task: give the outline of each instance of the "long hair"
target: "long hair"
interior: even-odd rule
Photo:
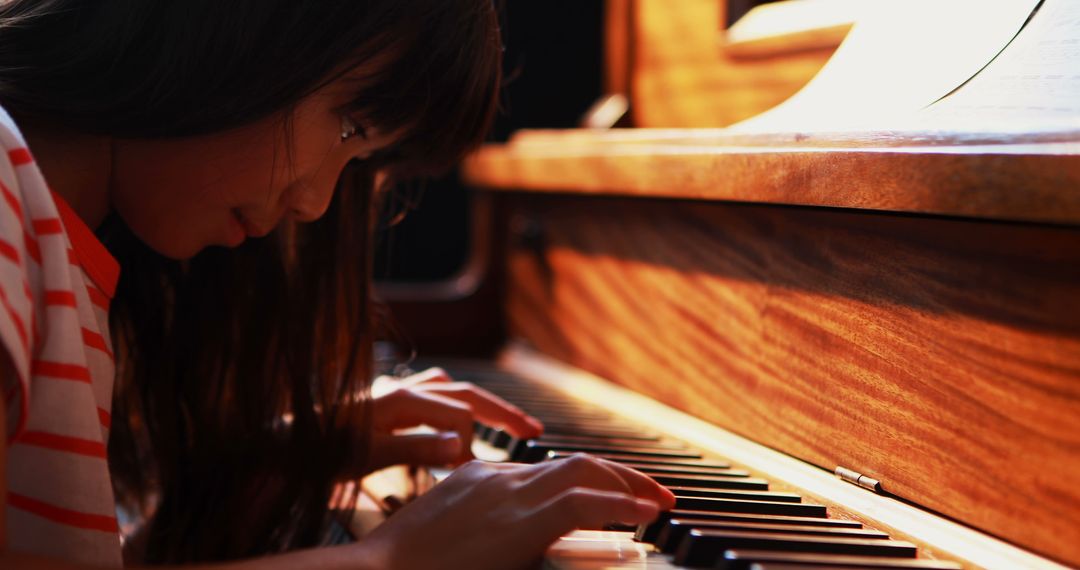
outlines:
[[[405,133],[392,149],[346,167],[327,213],[315,223],[286,226],[236,249],[209,248],[185,263],[165,259],[137,240],[117,216],[110,216],[98,233],[121,263],[122,273],[110,317],[118,367],[108,459],[119,501],[154,510],[146,532],[146,563],[234,559],[319,544],[332,519],[327,506],[337,480],[367,459],[373,311],[369,300],[376,171],[395,177],[442,172],[481,141],[494,113],[502,61],[497,16],[491,0],[232,0],[150,1],[15,0],[0,4],[0,101],[18,121],[46,122],[76,131],[128,139],[185,137],[240,127],[292,108],[302,98],[346,73],[362,72],[350,111],[364,116],[383,131]]]

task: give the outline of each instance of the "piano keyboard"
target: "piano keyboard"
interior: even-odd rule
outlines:
[[[734,467],[729,460],[704,453],[683,442],[568,397],[557,390],[534,381],[495,370],[451,368],[447,369],[455,379],[470,381],[510,401],[546,424],[545,435],[533,440],[517,440],[501,430],[479,424],[475,437],[514,462],[533,463],[586,453],[631,466],[670,489],[677,497],[675,510],[665,513],[652,525],[597,533],[577,532],[555,546],[546,563],[549,568],[770,568],[826,566],[845,568],[915,568],[931,570],[951,570],[961,568],[958,563],[918,559],[916,546],[908,542],[892,539],[886,533],[864,527],[862,523],[829,517],[828,509],[791,492],[771,490],[771,482]]]
[[[656,522],[637,528],[614,528],[603,531],[577,531],[564,537],[549,549],[544,568],[569,570],[659,568],[781,569],[786,568],[876,568],[959,569],[971,564],[990,568],[1061,568],[1050,561],[944,519],[840,481],[821,470],[786,457],[825,482],[831,493],[852,497],[868,511],[938,552],[955,553],[965,564],[927,558],[925,549],[856,520],[845,519],[832,509],[755,473],[778,471],[759,468],[745,469],[745,446],[761,447],[713,426],[706,446],[678,438],[659,415],[683,415],[654,402],[640,422],[633,414],[613,413],[603,402],[619,398],[620,388],[597,384],[598,379],[577,377],[552,383],[538,378],[536,373],[560,372],[560,364],[546,365],[543,358],[519,349],[509,368],[526,370],[525,376],[492,366],[439,363],[456,379],[473,382],[524,409],[545,423],[545,434],[534,440],[517,440],[499,429],[478,425],[476,435],[481,458],[532,463],[587,453],[634,467],[670,489],[677,497],[675,510],[661,514]],[[744,459],[734,461],[717,452],[717,446]],[[593,401],[570,395],[590,391]],[[823,497],[821,485],[815,484],[814,493]],[[699,422],[688,417],[676,425]]]

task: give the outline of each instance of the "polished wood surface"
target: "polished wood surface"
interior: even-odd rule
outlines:
[[[604,131],[536,131],[519,134],[510,144],[488,146],[465,162],[464,177],[476,186],[499,189],[717,200],[845,208],[1071,224],[1080,223],[1080,132],[1015,135],[929,132],[739,135],[720,130],[627,130]]]
[[[764,111],[780,103],[798,91],[828,60],[836,46],[764,57],[744,58],[723,49],[721,24],[725,2],[717,0],[634,0],[629,2],[613,2],[608,5],[610,19],[626,18],[617,10],[629,10],[630,33],[627,48],[629,56],[609,48],[608,61],[628,61],[631,66],[631,109],[634,127],[717,127],[726,126]]]
[[[843,482],[832,474],[711,424],[707,423],[634,392],[515,343],[500,354],[499,364],[513,373],[556,388],[593,409],[604,409],[623,417],[631,423],[687,443],[693,448],[726,461],[772,483],[772,489],[795,492],[810,502],[828,506],[829,518],[858,521],[870,528],[885,532],[893,538],[908,541],[918,546],[920,558],[954,560],[969,568],[1060,570],[1061,566],[1018,547],[912,505]],[[556,545],[549,554],[545,568],[585,570],[643,569],[675,569],[669,559],[652,553],[643,557],[638,553],[649,548],[625,538],[612,544],[601,536],[587,536],[590,548],[582,548],[572,536],[568,544]],[[597,541],[609,542],[609,549],[595,548]]]
[[[520,235],[510,256],[507,305],[511,332],[546,353],[766,445],[828,469],[843,466],[881,480],[888,492],[1069,564],[1080,564],[1080,231],[1074,228],[799,208],[676,201],[527,195],[516,197],[510,224]]]

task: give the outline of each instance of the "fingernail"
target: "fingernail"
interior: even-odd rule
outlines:
[[[676,501],[676,496],[668,489],[665,488],[663,489],[666,493],[666,510],[670,510],[670,509],[674,508]]]

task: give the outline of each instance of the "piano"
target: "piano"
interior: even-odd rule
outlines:
[[[678,11],[662,0],[611,0],[607,5],[608,91],[630,109],[619,121],[634,128],[522,132],[505,144],[487,146],[466,161],[463,178],[481,191],[487,227],[483,286],[471,287],[497,306],[510,343],[494,361],[434,360],[459,378],[484,386],[544,420],[549,430],[537,441],[514,441],[501,431],[481,426],[477,438],[494,459],[534,462],[586,451],[631,464],[675,491],[678,507],[648,527],[572,533],[553,546],[545,563],[550,568],[1051,568],[1080,565],[1080,109],[1036,109],[1042,90],[1017,91],[1032,103],[998,112],[1018,120],[979,122],[988,109],[954,105],[1011,53],[1007,47],[973,78],[941,100],[947,110],[909,128],[744,130],[727,126],[767,110],[797,92],[838,49],[817,43],[788,54],[766,41],[764,56],[741,44],[737,56],[718,54],[716,30],[728,3],[711,0],[680,0]],[[1080,11],[1067,0],[1036,1],[1008,46],[1021,45],[1032,26],[1080,28]],[[1055,77],[1064,88],[1080,89],[1080,51],[1063,46],[1074,76]]]

